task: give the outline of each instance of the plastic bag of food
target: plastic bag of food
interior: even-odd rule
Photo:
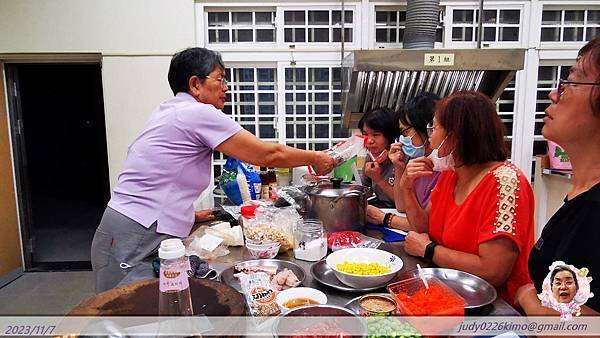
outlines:
[[[228,254],[231,252],[226,248],[228,247],[224,242],[223,238],[211,234],[208,226],[201,226],[189,236],[183,240],[183,242],[186,248],[186,256],[195,255],[202,259],[211,260]]]
[[[218,178],[220,187],[231,201],[236,204],[239,205],[250,200],[256,200],[260,198],[261,182],[259,174],[255,171],[253,167],[234,158],[229,157],[227,160],[223,168],[222,175]]]
[[[358,155],[365,147],[367,140],[366,136],[358,134],[356,134],[343,141],[340,142],[334,145],[330,148],[324,151],[329,155],[334,158],[336,167],[340,166],[347,161]]]
[[[260,241],[278,241],[281,245],[279,252],[284,252],[293,249],[295,227],[301,218],[297,211],[293,207],[282,208],[278,208],[271,206],[261,206],[255,210],[255,217],[244,221],[244,225],[243,229],[244,235],[247,240]]]
[[[232,227],[229,222],[221,222],[211,226],[207,229],[206,229],[205,233],[213,235],[219,237],[223,239],[223,244],[227,246],[243,246],[244,244],[243,234],[241,226],[237,225]]]
[[[281,312],[276,302],[276,292],[271,285],[270,277],[264,272],[257,272],[249,274],[245,274],[240,277],[240,282],[243,293],[246,299],[247,304],[254,321],[255,325],[260,325],[270,318],[268,316],[278,316]]]
[[[338,232],[328,233],[327,237],[328,247],[333,251],[349,248],[376,248],[384,242],[381,240],[367,236],[359,232],[353,231],[342,231]]]
[[[279,207],[286,207],[291,206],[295,208],[300,214],[305,214],[307,210],[307,203],[308,197],[305,191],[302,186],[284,186],[277,190],[277,194],[279,198],[274,202],[274,206]]]

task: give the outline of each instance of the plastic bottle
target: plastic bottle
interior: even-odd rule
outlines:
[[[277,168],[276,171],[277,183],[278,187],[282,187],[290,185],[290,180],[291,178],[290,173],[290,169],[288,168]]]
[[[267,200],[269,197],[269,179],[267,169],[266,167],[260,167],[261,190],[261,194],[260,199]]]
[[[192,316],[193,312],[191,296],[187,271],[191,268],[189,262],[185,254],[185,247],[180,239],[168,239],[162,241],[158,250],[160,261],[159,292],[159,316]]]
[[[268,199],[275,199],[274,194],[278,187],[277,178],[276,173],[274,168],[269,167],[267,173],[268,178],[269,182],[269,186],[268,191],[269,189],[269,195]]]

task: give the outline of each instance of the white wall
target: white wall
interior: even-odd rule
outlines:
[[[0,0],[0,54],[11,53],[69,53],[98,52],[102,54],[102,70],[111,188],[115,182],[124,162],[128,146],[143,126],[149,113],[163,100],[172,96],[167,80],[167,72],[171,55],[178,50],[195,45],[195,17],[193,0]]]
[[[168,53],[194,45],[194,0],[16,0],[1,0],[0,5],[0,52],[101,52],[105,54],[120,53],[143,53],[147,54]]]
[[[170,60],[170,56],[151,56],[147,57],[107,57],[103,58],[102,73],[104,92],[104,106],[106,118],[107,139],[111,187],[114,185],[125,160],[127,148],[131,142],[141,131],[150,112],[155,109],[158,104],[172,95],[167,79],[167,74]]]

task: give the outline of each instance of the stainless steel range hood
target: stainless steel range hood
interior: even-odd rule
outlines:
[[[359,120],[363,114],[373,108],[386,107],[396,110],[405,102],[419,93],[427,91],[435,93],[441,97],[445,97],[456,91],[463,90],[479,90],[496,101],[518,70],[523,70],[525,49],[464,49],[458,50],[436,49],[398,49],[396,50],[365,50],[355,51],[344,59],[343,125],[347,128],[356,128]]]

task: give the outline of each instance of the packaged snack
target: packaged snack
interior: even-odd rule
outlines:
[[[355,231],[341,231],[339,232],[328,233],[327,237],[328,247],[333,251],[349,248],[377,248],[383,242],[375,238],[369,237]]]
[[[269,316],[276,316],[281,313],[280,309],[276,302],[276,292],[271,285],[270,277],[264,272],[254,272],[256,273],[247,274],[240,276],[240,281],[243,293],[246,298],[247,304],[255,324],[259,325],[269,319]]]

